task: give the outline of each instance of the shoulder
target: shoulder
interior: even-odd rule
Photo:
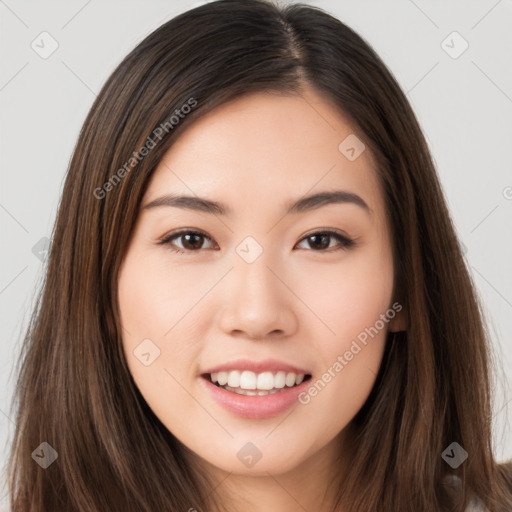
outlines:
[[[469,503],[464,512],[490,512],[479,499],[472,499]],[[450,475],[445,477],[444,481],[449,485],[453,485],[454,488],[459,489],[460,487],[460,478],[454,475]]]
[[[480,500],[472,500],[467,507],[464,512],[490,512],[483,504]]]

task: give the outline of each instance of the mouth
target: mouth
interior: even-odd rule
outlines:
[[[201,377],[217,387],[231,393],[247,396],[264,396],[282,393],[303,383],[308,381],[312,378],[312,374],[308,374],[280,371],[266,371],[259,373],[246,370],[242,371],[236,370],[202,374]]]

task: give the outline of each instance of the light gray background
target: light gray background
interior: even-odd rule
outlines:
[[[503,368],[496,387],[495,426],[496,456],[501,462],[512,458],[512,436],[510,426],[512,399],[512,241],[512,0],[459,1],[342,1],[308,2],[330,11],[364,37],[376,50],[395,75],[416,112],[430,146],[461,241],[467,247],[466,258],[486,310],[497,357]],[[36,288],[41,284],[45,265],[31,250],[43,237],[50,237],[65,173],[79,130],[99,89],[118,63],[143,38],[174,15],[204,2],[178,1],[44,1],[0,0],[0,39],[1,57],[0,98],[2,110],[0,217],[2,244],[0,267],[1,344],[0,371],[0,462],[5,462],[15,420],[8,416],[14,382],[13,366],[20,349],[20,337],[27,323]],[[40,57],[30,45],[45,30],[58,42],[58,48],[47,60]],[[458,58],[452,58],[444,48],[457,53],[462,42],[449,34],[456,30],[470,45]],[[8,490],[0,487],[0,503]]]

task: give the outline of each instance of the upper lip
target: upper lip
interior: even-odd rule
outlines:
[[[307,370],[276,359],[269,359],[257,361],[246,359],[238,359],[230,362],[223,363],[205,370],[204,374],[217,373],[223,371],[239,370],[243,371],[245,370],[252,371],[255,373],[261,373],[265,371],[270,371],[275,372],[279,371],[292,372],[298,374],[309,374],[311,373]]]

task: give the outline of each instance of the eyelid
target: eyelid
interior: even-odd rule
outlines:
[[[317,228],[311,232],[307,233],[301,237],[298,243],[301,243],[308,238],[315,235],[327,235],[333,238],[338,239],[341,244],[341,246],[323,250],[319,250],[315,251],[311,249],[308,249],[309,252],[325,253],[329,253],[334,252],[338,250],[347,250],[352,248],[358,245],[359,238],[354,238],[347,235],[341,231],[337,229],[331,228]]]
[[[207,233],[200,229],[194,228],[184,228],[169,232],[158,238],[157,245],[170,245],[170,241],[186,234],[197,234],[201,235],[205,238],[213,242],[213,240]],[[198,251],[185,251],[188,252],[200,252]],[[182,248],[177,248],[184,252]]]

